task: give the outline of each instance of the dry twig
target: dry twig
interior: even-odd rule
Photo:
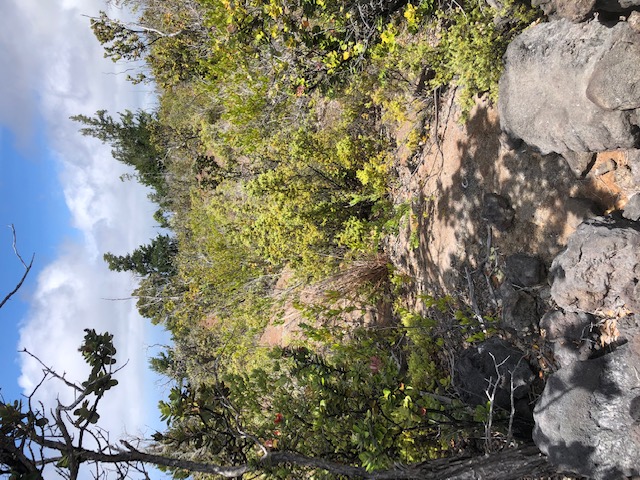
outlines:
[[[13,290],[8,294],[4,298],[0,303],[0,308],[2,308],[11,297],[20,289],[32,267],[35,256],[35,252],[32,256],[30,261],[28,265],[24,261],[17,248],[17,241],[15,228],[13,224],[9,225],[12,231],[13,239],[13,249],[15,254],[18,258],[24,267],[25,271],[22,277]]]

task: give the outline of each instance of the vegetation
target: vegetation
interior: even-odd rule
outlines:
[[[276,391],[268,396],[268,404],[277,412],[265,419],[263,409],[254,409],[255,391],[264,396],[266,389],[263,371],[231,378],[233,386],[243,388],[251,395],[232,399],[233,392],[215,374],[210,382],[195,388],[183,385],[173,389],[168,400],[160,405],[164,418],[170,420],[167,432],[154,434],[155,446],[144,450],[126,441],[115,447],[104,432],[95,426],[99,419],[99,405],[110,389],[117,386],[114,348],[111,335],[87,329],[80,350],[91,370],[85,382],[74,383],[43,365],[43,378],[34,392],[23,401],[7,402],[0,398],[0,473],[11,479],[40,480],[55,471],[63,478],[77,479],[83,465],[93,465],[101,478],[112,470],[118,478],[128,478],[137,473],[149,479],[145,466],[152,465],[171,470],[175,478],[184,478],[191,473],[237,478],[249,473],[276,478],[299,478],[315,471],[314,478],[356,478],[373,479],[448,478],[472,466],[479,471],[492,472],[487,478],[508,479],[515,475],[548,474],[551,470],[535,448],[510,449],[478,460],[461,459],[407,465],[400,468],[389,463],[399,454],[406,460],[423,456],[414,443],[405,441],[408,425],[433,439],[439,439],[441,425],[455,425],[459,423],[452,413],[420,405],[429,401],[405,386],[386,385],[387,366],[377,357],[370,357],[367,374],[349,367],[340,361],[331,362],[302,348],[288,354],[292,359],[291,368],[276,378]],[[67,403],[60,401],[50,411],[32,398],[46,380],[57,380],[74,391],[74,400]],[[299,378],[298,391],[291,389],[291,378]],[[371,404],[371,393],[381,393],[377,402]],[[312,457],[299,452],[308,448],[316,454]],[[357,349],[348,353],[350,364]],[[249,427],[258,429],[255,435],[247,432]],[[166,357],[161,360],[172,364],[174,360]],[[189,449],[189,457],[178,454]],[[346,422],[333,425],[326,420]],[[345,440],[344,434],[350,434],[351,442]],[[211,457],[225,464],[213,463]],[[361,462],[363,467],[350,465]],[[310,403],[314,411],[307,412]]]
[[[458,453],[483,426],[453,394],[444,338],[436,320],[418,314],[402,302],[402,286],[384,256],[384,238],[394,234],[410,209],[393,203],[394,165],[399,147],[415,148],[428,130],[418,127],[404,139],[396,131],[411,120],[417,126],[428,123],[433,92],[458,87],[463,110],[468,112],[474,96],[486,94],[495,99],[501,56],[509,40],[537,14],[510,2],[503,19],[482,1],[335,0],[120,0],[138,14],[137,23],[122,23],[102,13],[90,22],[94,32],[113,61],[146,61],[132,82],[155,82],[159,92],[158,110],[72,117],[83,125],[81,131],[112,145],[114,158],[136,169],[135,179],[150,187],[158,209],[155,218],[166,231],[129,255],[104,254],[111,270],[132,272],[141,280],[135,292],[141,314],[171,331],[175,344],[150,362],[153,368],[175,381],[172,393],[159,407],[168,430],[156,434],[152,451],[140,452],[127,444],[126,455],[108,451],[100,458],[80,445],[71,447],[62,426],[47,427],[41,412],[2,402],[0,414],[12,433],[41,429],[41,434],[10,437],[12,442],[31,442],[62,453],[55,467],[73,478],[78,464],[87,461],[156,463],[181,478],[192,472],[233,476],[257,470],[266,478],[303,478],[367,477],[370,472],[387,471],[377,478],[401,478],[395,463],[417,464]],[[82,434],[95,422],[98,402],[112,383],[110,336],[88,332],[82,351],[94,370],[86,383],[75,387],[85,403],[59,407]],[[272,346],[263,339],[265,329],[293,315],[301,319],[301,334],[289,343]],[[22,461],[23,470],[6,462],[12,478],[39,478],[40,464]],[[422,310],[454,317],[447,304],[423,298]],[[44,442],[46,428],[65,437],[56,444]]]

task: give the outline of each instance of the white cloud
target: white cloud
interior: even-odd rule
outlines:
[[[144,400],[149,385],[145,385],[147,348],[153,340],[149,334],[147,322],[138,316],[131,302],[113,301],[105,298],[112,295],[116,298],[127,297],[133,286],[129,276],[113,274],[102,265],[79,256],[76,246],[42,271],[38,279],[37,292],[34,296],[32,313],[21,330],[20,346],[37,355],[43,363],[60,373],[64,372],[69,380],[79,383],[87,378],[88,369],[78,350],[84,335],[84,328],[94,328],[100,333],[108,330],[115,335],[114,342],[118,351],[118,365],[129,364],[117,375],[121,385],[111,391],[103,404],[104,423],[116,436],[122,434],[125,428],[132,433],[145,428],[152,418],[147,410],[149,405]],[[22,363],[24,369],[19,383],[26,393],[32,391],[42,377],[42,368],[35,360],[25,356]],[[59,393],[63,399],[74,393],[57,382],[48,382],[43,385],[40,398],[46,399],[49,404]]]
[[[115,73],[125,68],[103,58],[101,47],[92,35],[86,15],[95,15],[106,5],[100,0],[0,0],[0,62],[3,66],[3,79],[0,83],[0,123],[7,126],[14,132],[22,149],[27,149],[37,130],[36,124],[44,124],[51,151],[59,163],[60,179],[72,219],[72,226],[81,231],[81,241],[63,246],[59,258],[45,268],[39,275],[30,313],[22,323],[20,346],[36,354],[48,365],[68,374],[70,379],[81,381],[86,370],[78,349],[86,327],[114,333],[119,359],[130,363],[119,375],[120,385],[109,394],[102,422],[116,436],[125,431],[134,434],[144,431],[155,415],[155,392],[150,388],[147,364],[147,345],[156,343],[159,332],[151,333],[151,326],[137,315],[133,302],[108,301],[104,298],[127,297],[134,286],[129,275],[110,273],[101,257],[106,250],[121,254],[130,251],[156,234],[152,218],[153,206],[146,199],[147,190],[131,182],[121,182],[118,177],[127,170],[110,157],[109,148],[94,139],[82,137],[78,132],[78,125],[69,119],[70,115],[81,114],[92,115],[97,109],[107,109],[113,114],[119,111],[149,106],[155,94],[149,86],[136,87],[126,82],[124,76]],[[28,393],[41,378],[42,370],[34,360],[22,355],[21,387]],[[60,386],[50,382],[42,386],[41,393],[50,403],[55,401]]]

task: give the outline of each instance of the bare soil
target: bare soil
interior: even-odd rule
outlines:
[[[399,237],[390,240],[387,249],[394,265],[414,280],[418,291],[435,295],[468,293],[468,272],[476,273],[491,264],[490,274],[497,285],[500,281],[500,267],[505,256],[518,252],[539,255],[548,267],[554,257],[565,247],[568,237],[584,219],[585,211],[575,206],[593,201],[601,212],[621,208],[627,199],[616,180],[616,174],[614,170],[598,175],[591,173],[584,178],[577,178],[561,156],[554,154],[543,156],[527,146],[514,150],[501,143],[501,133],[497,109],[483,99],[478,100],[467,122],[462,124],[453,92],[440,101],[430,136],[421,150],[411,159],[404,159],[397,167],[399,180],[395,195],[396,203],[407,202],[411,203],[411,218],[403,223]],[[481,217],[484,193],[497,193],[509,198],[515,211],[514,224],[505,232],[500,232]],[[613,159],[618,169],[625,167],[624,152],[602,152],[589,172],[600,172],[606,170],[602,165]],[[572,203],[569,198],[582,199]]]

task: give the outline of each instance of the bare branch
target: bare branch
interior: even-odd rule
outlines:
[[[83,392],[84,389],[77,385],[73,383],[68,381],[64,376],[59,374],[49,367],[44,364],[41,359],[24,348],[20,353],[25,353],[33,358],[43,367],[45,375],[50,375],[62,381],[69,387],[79,392]]]
[[[13,224],[9,225],[12,231],[13,237],[13,246],[14,252],[24,267],[25,269],[25,273],[17,284],[15,288],[7,295],[4,298],[0,304],[1,309],[9,299],[20,289],[32,267],[35,256],[35,252],[32,256],[30,261],[28,265],[24,261],[17,248],[17,240],[15,228]]]

